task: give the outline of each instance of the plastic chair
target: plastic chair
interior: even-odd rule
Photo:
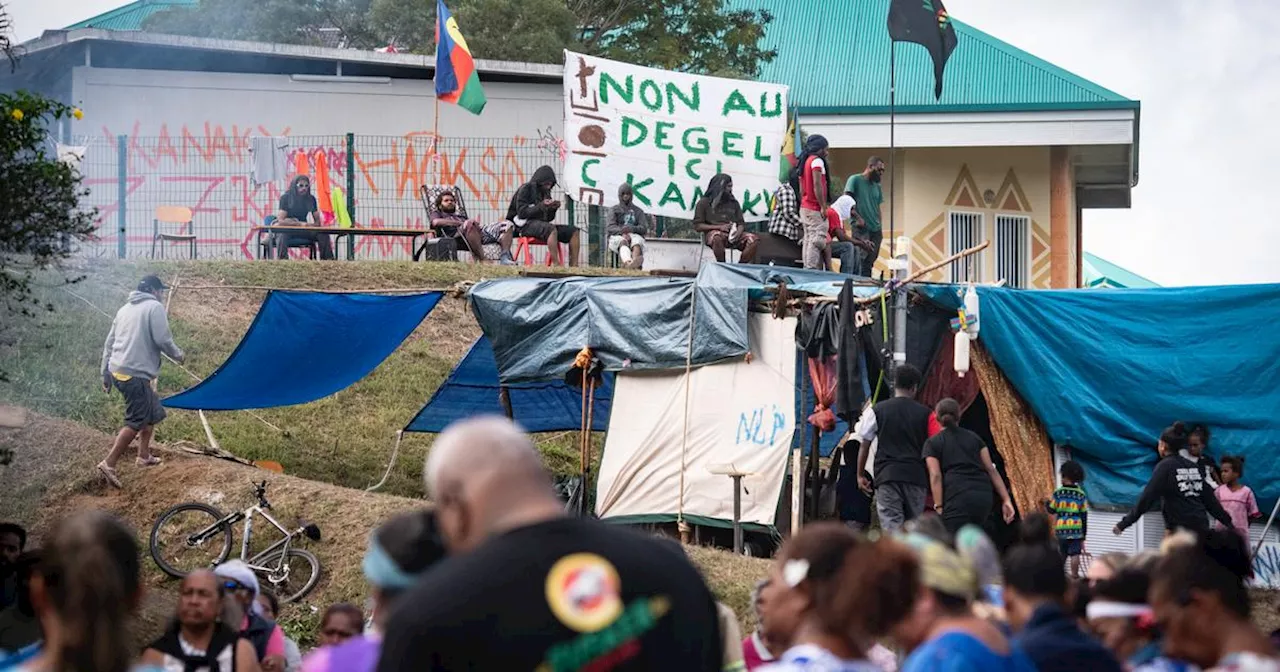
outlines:
[[[153,237],[151,251],[151,258],[156,258],[157,243],[185,242],[189,244],[190,256],[191,260],[197,258],[197,237],[194,233],[192,226],[193,214],[191,209],[183,206],[159,206],[154,210],[153,227]],[[177,229],[175,233],[161,232],[161,223],[170,226],[176,225]],[[160,245],[160,257],[164,258],[165,245]]]
[[[547,242],[530,237],[520,237],[516,239],[513,257],[521,261],[526,266],[534,266],[532,251],[532,246],[546,246]],[[569,249],[568,244],[561,242],[559,245],[561,249],[561,266],[567,265],[567,256]],[[546,263],[547,266],[553,266],[551,256],[548,251]]]

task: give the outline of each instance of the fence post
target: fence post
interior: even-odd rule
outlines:
[[[126,258],[127,223],[126,209],[128,166],[128,141],[126,135],[117,135],[118,157],[118,219],[117,252],[120,259]]]
[[[355,200],[354,196],[355,182],[355,134],[348,132],[346,136],[346,199],[347,210],[352,222],[352,226],[355,227],[356,215]],[[355,237],[348,236],[347,259],[350,261],[354,260]]]

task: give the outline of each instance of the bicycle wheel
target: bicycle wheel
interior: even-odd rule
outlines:
[[[163,513],[154,524],[150,537],[150,551],[153,559],[163,572],[177,578],[182,578],[195,569],[212,567],[226,560],[230,553],[232,544],[232,533],[229,525],[213,526],[226,516],[214,507],[199,503],[188,503],[175,506]],[[206,533],[199,538],[194,538],[202,532]]]
[[[260,565],[255,562],[255,569],[260,578],[260,584],[271,589],[282,603],[289,603],[299,600],[311,591],[318,583],[321,567],[319,559],[311,552],[291,547],[284,558],[281,551],[277,551],[263,559]]]

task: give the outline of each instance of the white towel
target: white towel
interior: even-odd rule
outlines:
[[[250,151],[252,155],[252,172],[251,179],[255,187],[264,184],[275,182],[281,182],[288,177],[288,158],[287,151],[289,146],[287,138],[254,136],[250,138]]]

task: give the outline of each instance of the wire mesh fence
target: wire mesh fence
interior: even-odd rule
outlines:
[[[423,186],[452,185],[459,187],[469,215],[485,223],[504,220],[512,194],[543,164],[560,171],[564,160],[557,146],[532,138],[435,138],[426,133],[392,136],[353,135],[295,136],[284,138],[287,169],[272,179],[255,179],[253,141],[248,132],[236,137],[215,129],[197,137],[185,129],[180,135],[103,137],[87,140],[81,169],[89,196],[84,205],[98,208],[96,237],[79,248],[81,255],[105,257],[186,257],[192,253],[189,241],[156,240],[159,233],[195,235],[195,254],[202,258],[254,259],[260,256],[255,228],[277,212],[281,194],[293,176],[304,171],[312,177],[313,188],[327,219],[336,208],[325,197],[336,186],[355,229],[428,229],[427,212],[419,192]],[[561,216],[582,230],[584,260],[602,264],[603,219],[598,208],[568,206]],[[352,238],[351,259],[411,259],[413,240],[402,237],[359,235]],[[536,246],[531,250],[534,263],[545,263],[546,247]],[[165,221],[183,212],[174,208],[190,209],[190,222]]]

